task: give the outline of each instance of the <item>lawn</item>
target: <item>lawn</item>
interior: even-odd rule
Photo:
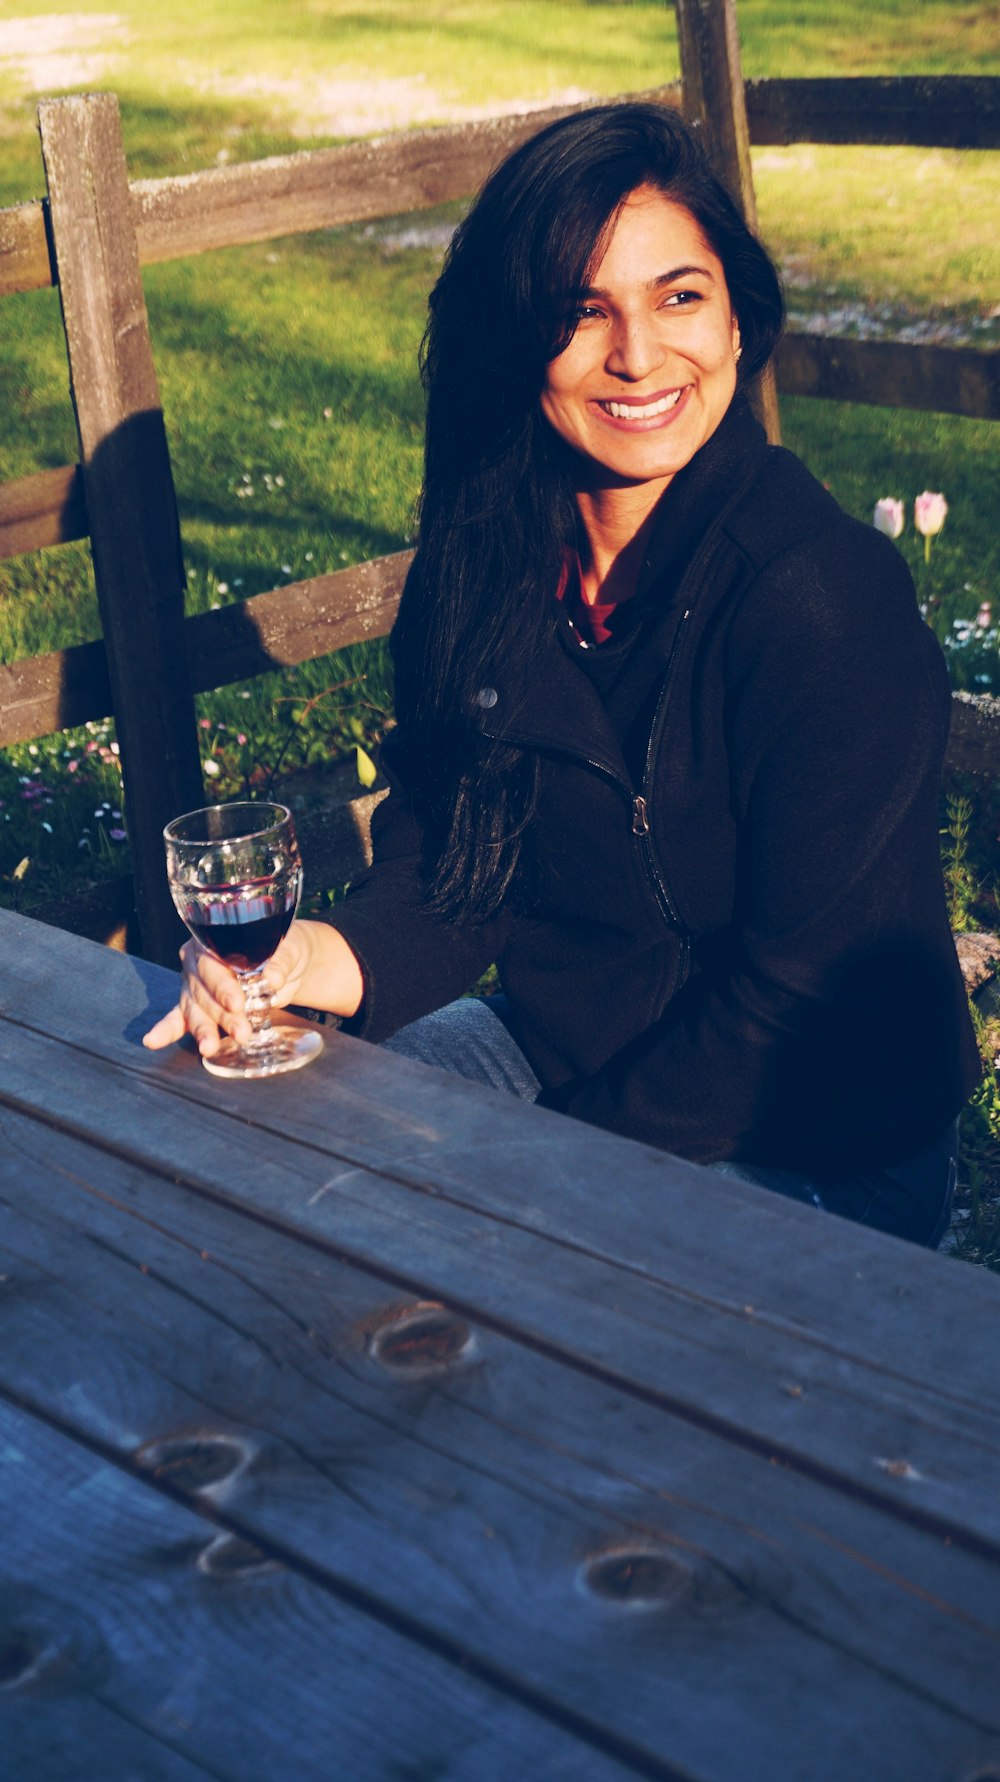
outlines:
[[[191,611],[402,547],[410,537],[419,482],[422,409],[415,362],[427,298],[455,210],[151,266],[143,276],[181,509]],[[131,173],[154,176],[337,142],[353,135],[648,87],[679,75],[672,11],[657,0],[414,0],[287,0],[257,9],[225,0],[135,0],[62,8],[47,0],[0,0],[0,203],[17,203],[44,191],[33,113],[37,95],[102,87],[119,94]],[[783,266],[793,317],[827,319],[830,330],[998,344],[1000,325],[1000,157],[993,153],[802,146],[754,151],[761,232]],[[910,523],[901,541],[930,619],[948,646],[955,685],[1000,691],[1000,529],[995,525],[1000,446],[997,428],[955,418],[788,399],[781,410],[785,438],[851,511],[869,519],[877,497],[944,490],[951,511],[928,565]],[[830,1],[741,0],[739,15],[746,75],[1000,73],[1000,20],[994,7],[935,0]],[[79,878],[120,871],[126,855],[112,727],[100,726],[0,754],[0,897],[26,905]],[[198,703],[209,779],[225,795],[258,778],[372,747],[391,705],[383,650],[373,649],[207,696]],[[55,292],[4,299],[0,316],[0,479],[72,461],[77,453]],[[99,631],[86,548],[77,545],[0,565],[0,660],[58,647]],[[992,881],[980,834],[971,872]],[[973,917],[992,909],[988,883]]]

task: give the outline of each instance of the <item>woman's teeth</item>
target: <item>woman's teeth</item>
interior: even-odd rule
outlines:
[[[653,402],[643,405],[636,405],[615,401],[602,402],[601,404],[613,418],[633,419],[637,420],[657,417],[675,407],[683,391],[679,389]]]

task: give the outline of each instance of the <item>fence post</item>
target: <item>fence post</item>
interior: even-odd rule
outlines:
[[[117,100],[112,94],[41,101],[38,113],[54,247],[81,454],[95,575],[124,780],[125,810],[132,855],[141,952],[173,966],[183,931],[169,899],[163,858],[162,827],[174,814],[201,804],[204,796],[184,632],[184,578],[176,502],[143,295]]]
[[[684,116],[701,131],[710,161],[752,229],[757,227],[744,82],[741,69],[735,0],[675,0],[681,67]],[[781,440],[774,372],[769,367],[758,380],[755,406],[773,444]]]

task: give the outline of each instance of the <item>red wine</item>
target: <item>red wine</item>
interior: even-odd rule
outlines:
[[[291,882],[262,885],[199,887],[196,896],[187,895],[181,914],[192,934],[210,951],[235,970],[253,970],[264,964],[272,955],[292,923],[297,905],[298,884],[294,877]]]
[[[253,914],[248,919],[238,923],[227,923],[224,918],[206,922],[188,921],[189,929],[203,945],[233,969],[248,970],[261,966],[271,957],[290,926],[295,911]]]

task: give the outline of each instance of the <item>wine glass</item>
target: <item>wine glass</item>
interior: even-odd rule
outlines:
[[[234,972],[244,991],[253,1038],[245,1047],[226,1037],[212,1056],[201,1059],[206,1070],[228,1078],[268,1076],[305,1066],[322,1050],[322,1039],[315,1030],[270,1024],[271,995],[262,970],[292,923],[301,896],[303,873],[291,812],[283,805],[263,802],[240,802],[204,808],[175,818],[164,830],[168,880],[175,907],[194,938]]]

